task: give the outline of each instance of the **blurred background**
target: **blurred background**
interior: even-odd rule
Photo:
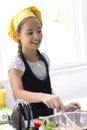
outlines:
[[[9,1],[3,0],[0,4],[0,17],[1,15],[0,22],[0,85],[2,85],[6,88],[7,92],[6,102],[8,107],[11,108],[13,107],[14,101],[8,78],[8,68],[10,60],[17,54],[17,50],[18,45],[14,41],[10,39],[7,33],[7,26],[10,19],[11,18],[22,9],[28,6],[36,6],[40,9],[42,13],[43,23],[43,40],[40,49],[41,51],[46,53],[49,57],[50,61],[50,69],[51,83],[54,90],[57,95],[61,97],[62,100],[75,99],[87,96],[86,92],[87,86],[87,33],[87,0],[12,0],[7,0]],[[12,102],[8,102],[10,98]]]

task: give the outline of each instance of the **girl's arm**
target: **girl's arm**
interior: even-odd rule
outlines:
[[[9,77],[10,84],[11,84],[13,95],[15,99],[20,99],[30,102],[28,103],[42,102],[46,105],[47,105],[48,108],[54,108],[52,109],[58,108],[56,109],[62,110],[63,108],[63,104],[61,100],[58,96],[54,95],[48,94],[37,92],[33,92],[27,91],[23,89],[23,83],[22,85],[21,75],[20,71],[19,71],[15,69],[10,69],[8,73]]]
[[[77,110],[82,108],[81,107],[79,103],[77,102],[72,102],[64,106],[64,111],[67,112],[72,112]],[[55,95],[55,93],[53,89],[52,90],[52,94]],[[57,109],[55,110],[58,112],[61,110]]]

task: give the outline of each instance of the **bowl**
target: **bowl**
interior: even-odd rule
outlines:
[[[58,113],[53,115],[49,117],[45,120],[44,121],[45,126],[47,124],[47,120],[48,120],[55,123],[56,125],[56,129],[57,127],[62,129],[60,129],[60,130],[64,129],[63,130],[67,129],[65,130],[79,130],[79,129],[83,130],[87,130],[87,112],[65,112],[67,113],[62,114],[64,113]],[[76,126],[78,127],[73,127]]]

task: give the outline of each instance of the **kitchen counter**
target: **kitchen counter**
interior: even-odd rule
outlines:
[[[17,130],[15,129],[11,126],[8,124],[3,124],[5,125],[0,125],[0,130]]]
[[[64,104],[67,104],[71,102],[79,102],[81,106],[82,111],[83,110],[86,110],[87,112],[87,97],[85,97],[81,98],[75,99],[64,101]],[[8,124],[3,124],[5,125],[0,125],[0,130],[15,130],[13,127]]]

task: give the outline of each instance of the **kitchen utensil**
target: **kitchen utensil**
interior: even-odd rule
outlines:
[[[73,128],[78,130],[82,130],[82,128],[80,127],[70,119],[67,115],[68,114],[63,113],[62,114],[71,124]]]

